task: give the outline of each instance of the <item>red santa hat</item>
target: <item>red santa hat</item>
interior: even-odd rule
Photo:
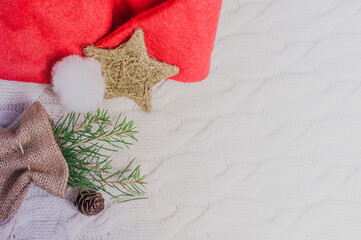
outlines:
[[[179,73],[170,79],[182,82],[196,82],[205,79],[209,73],[210,59],[213,48],[221,5],[221,0],[84,0],[71,1],[63,0],[43,1],[12,0],[12,1],[0,1],[0,79],[47,84],[51,84],[51,71],[56,62],[65,57],[72,55],[83,56],[83,46],[94,45],[101,48],[115,48],[129,39],[135,29],[143,29],[148,54],[158,60],[179,67]],[[93,69],[98,68],[92,63]]]

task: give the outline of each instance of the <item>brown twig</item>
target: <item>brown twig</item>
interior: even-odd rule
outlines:
[[[89,123],[77,128],[75,128],[71,131],[67,133],[70,133],[74,132],[84,129],[90,125],[94,123],[96,123],[104,119],[102,117],[93,121],[90,121]],[[66,134],[62,133],[64,134],[59,134],[59,137],[62,137]]]
[[[122,184],[120,185],[134,184],[141,183],[141,180],[132,181],[126,182],[117,181],[113,181],[99,180],[87,178],[88,180],[93,181],[98,181],[96,182],[100,181],[108,184]]]
[[[103,172],[106,172],[106,170],[101,168],[91,166],[83,165],[85,164],[80,164],[80,166],[84,167],[84,168],[96,170]]]
[[[100,136],[96,138],[83,142],[79,142],[72,145],[69,147],[73,147],[82,146],[93,141],[102,140],[104,140],[113,136],[120,135],[129,131],[132,131],[132,129],[128,129],[124,130],[120,132],[111,134],[112,135],[104,136]]]

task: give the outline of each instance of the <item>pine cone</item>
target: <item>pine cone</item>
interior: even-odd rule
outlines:
[[[101,193],[93,190],[86,190],[84,191],[78,195],[76,200],[74,204],[77,206],[79,211],[84,214],[88,216],[91,216],[96,215],[101,212],[104,208],[104,198],[103,198]]]

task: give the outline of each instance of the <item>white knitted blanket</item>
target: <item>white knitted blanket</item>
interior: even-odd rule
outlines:
[[[156,86],[153,98],[153,112],[145,113],[133,102],[124,98],[106,101],[104,105],[115,115],[122,112],[136,121],[139,132],[139,143],[115,156],[114,162],[121,168],[135,156],[148,176],[148,200],[117,204],[107,201],[107,209],[97,216],[89,217],[80,214],[70,201],[53,197],[33,184],[22,207],[14,218],[0,225],[0,239],[8,239],[12,230],[14,239],[52,239],[199,240],[205,239],[226,240],[322,240],[361,240],[361,0],[224,0],[210,77],[201,83],[188,84],[166,81]],[[43,104],[53,119],[66,113],[49,86],[0,81],[0,125],[16,127],[16,119],[36,99]]]

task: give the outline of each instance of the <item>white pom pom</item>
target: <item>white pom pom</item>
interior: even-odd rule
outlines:
[[[82,58],[81,56],[73,55],[67,57],[56,63],[52,70],[52,75],[54,90],[59,96],[63,104],[71,110],[77,112],[83,112],[83,113],[96,110],[97,106],[101,103],[104,97],[105,89],[105,83],[102,75],[101,64],[93,58]]]

